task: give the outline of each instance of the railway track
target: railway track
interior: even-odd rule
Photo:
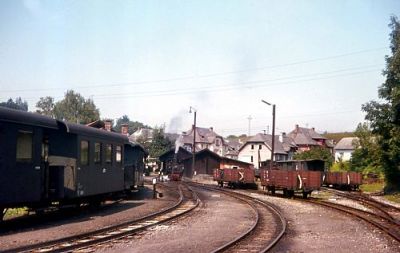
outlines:
[[[126,237],[128,237],[138,232],[153,226],[163,223],[181,216],[195,209],[199,205],[200,201],[197,195],[189,186],[183,184],[178,186],[180,197],[176,204],[172,206],[138,219],[87,233],[81,234],[42,243],[7,250],[1,252],[63,252],[82,251],[89,252],[94,251],[96,246]]]
[[[306,200],[302,200],[304,201],[343,212],[347,214],[365,221],[370,224],[376,227],[385,233],[393,238],[400,243],[400,227],[399,222],[392,217],[381,208],[373,207],[380,211],[373,212],[365,211],[360,209],[323,200],[317,199],[310,199]],[[365,200],[361,200],[355,199],[366,205],[370,206],[372,202],[365,204]]]
[[[192,183],[193,186],[212,191],[217,191],[249,204],[255,212],[255,220],[252,226],[242,234],[213,251],[214,253],[219,252],[266,252],[271,249],[283,236],[286,230],[286,221],[285,219],[276,207],[267,202],[239,193],[229,190],[216,187]],[[276,226],[271,226],[271,224],[276,224]]]
[[[378,201],[366,195],[359,192],[345,192],[333,189],[329,189],[329,188],[324,187],[320,189],[323,191],[329,192],[341,197],[353,200],[360,203],[361,204],[370,208],[377,214],[383,218],[388,219],[397,224],[400,225],[400,222],[390,213],[395,212],[396,214],[400,214],[400,209],[391,205],[386,204]]]

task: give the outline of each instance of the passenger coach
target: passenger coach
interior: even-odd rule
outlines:
[[[143,165],[133,164],[138,158],[127,159],[127,171],[124,167],[125,148],[131,150],[135,148],[125,135],[76,124],[70,124],[41,115],[4,108],[0,107],[0,138],[1,142],[0,149],[0,210],[3,216],[5,208],[24,206],[34,209],[46,207],[52,204],[62,205],[71,203],[92,202],[98,202],[113,193],[120,192],[132,188],[140,179],[137,168],[143,169]]]

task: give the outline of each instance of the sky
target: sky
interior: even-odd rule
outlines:
[[[60,101],[67,90],[72,89],[87,98],[92,98],[100,110],[101,118],[117,118],[127,114],[131,120],[142,122],[153,127],[165,125],[167,132],[180,132],[190,129],[194,115],[189,113],[190,106],[197,109],[197,126],[210,127],[223,136],[231,134],[255,134],[265,130],[271,133],[272,107],[262,103],[262,99],[276,105],[276,133],[291,132],[296,124],[305,127],[314,127],[319,132],[353,131],[365,118],[360,106],[371,100],[377,100],[377,90],[384,80],[385,56],[389,54],[390,15],[400,16],[400,1],[354,1],[309,1],[253,1],[249,0],[203,1],[80,1],[0,0],[0,102],[19,97],[28,102],[30,112],[35,110],[35,104],[42,97],[51,96]]]

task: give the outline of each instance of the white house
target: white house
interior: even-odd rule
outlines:
[[[260,163],[267,160],[270,160],[271,156],[272,135],[262,134],[260,133],[247,140],[245,144],[240,147],[239,152],[238,158],[240,161],[252,163],[256,169],[260,168]],[[274,159],[275,161],[282,160],[286,160],[288,154],[285,152],[281,142],[279,141],[279,137],[275,135]]]
[[[343,161],[349,161],[351,158],[352,154],[356,148],[356,144],[358,140],[358,138],[356,137],[346,137],[344,138],[343,138],[336,144],[334,148],[335,160],[336,162]]]

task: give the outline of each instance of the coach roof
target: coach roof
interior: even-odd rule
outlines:
[[[54,119],[37,113],[26,112],[18,110],[11,109],[3,107],[0,107],[0,121],[21,124],[41,127],[53,129],[57,129],[68,133],[81,134],[103,138],[111,138],[125,143],[129,143],[128,138],[122,134],[110,132],[94,128],[79,124],[67,123],[63,121]]]

